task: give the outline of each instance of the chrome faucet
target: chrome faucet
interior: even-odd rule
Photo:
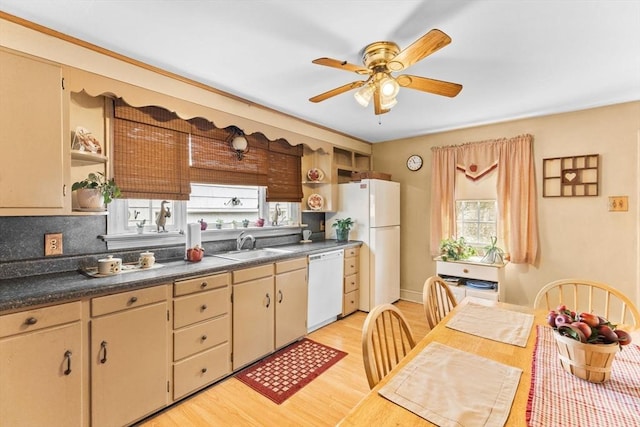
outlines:
[[[255,249],[255,238],[251,235],[246,235],[245,237],[245,231],[242,231],[238,236],[236,241],[237,251],[242,250],[243,247],[247,239],[251,241],[251,249]]]

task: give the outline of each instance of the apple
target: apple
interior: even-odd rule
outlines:
[[[556,311],[559,313],[564,313],[567,309],[566,305],[564,304],[562,304],[557,306]]]
[[[612,343],[620,341],[618,336],[609,326],[605,325],[600,325],[597,329],[599,336],[600,334],[603,338],[605,343]]]
[[[587,339],[592,335],[592,331],[591,327],[587,324],[583,322],[577,321],[571,323],[571,326],[577,327],[585,336]]]
[[[579,320],[585,323],[594,328],[600,325],[600,320],[598,316],[591,313],[581,312],[579,315]]]
[[[617,335],[619,344],[622,345],[628,345],[632,340],[630,334],[625,331],[621,330],[614,330],[613,332]]]
[[[569,337],[577,340],[583,343],[587,343],[587,338],[585,335],[578,327],[567,324],[566,325],[562,325],[558,327],[558,331],[561,335]]]
[[[557,313],[554,311],[550,311],[547,316],[547,322],[549,326],[554,327],[556,326],[556,321]]]
[[[187,252],[187,260],[191,262],[197,262],[201,261],[204,253],[204,249],[198,246],[196,246],[196,247],[188,249]]]

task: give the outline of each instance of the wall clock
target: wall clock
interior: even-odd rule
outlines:
[[[408,169],[412,171],[416,171],[420,169],[422,167],[423,161],[422,157],[418,155],[411,155],[407,160],[406,164]]]

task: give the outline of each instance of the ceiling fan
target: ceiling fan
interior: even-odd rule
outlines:
[[[387,113],[397,102],[396,97],[400,87],[404,87],[449,97],[454,97],[462,90],[462,85],[454,83],[406,74],[395,77],[390,73],[402,71],[447,45],[451,42],[451,38],[443,32],[437,29],[432,29],[409,46],[401,51],[396,43],[387,41],[375,42],[366,46],[364,50],[363,59],[364,67],[352,64],[347,62],[325,57],[311,61],[315,64],[351,71],[363,76],[370,76],[365,80],[352,82],[310,98],[310,102],[320,102],[353,89],[360,88],[354,95],[358,103],[366,108],[373,97],[374,103],[374,110],[376,115]]]

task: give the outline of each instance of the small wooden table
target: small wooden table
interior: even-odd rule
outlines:
[[[511,426],[526,426],[526,410],[531,379],[532,361],[536,339],[535,324],[545,324],[547,310],[538,310],[534,311],[528,307],[474,298],[466,298],[431,331],[423,338],[409,354],[358,403],[338,425],[342,427],[354,426],[429,426],[434,425],[419,416],[379,395],[378,390],[386,384],[404,366],[421,352],[429,343],[436,342],[508,365],[519,368],[523,371],[506,425]],[[535,315],[534,325],[524,348],[490,340],[451,329],[445,326],[447,322],[457,311],[460,307],[470,301],[490,306],[502,307],[510,310],[531,313]],[[447,399],[447,390],[442,390],[442,398]]]

